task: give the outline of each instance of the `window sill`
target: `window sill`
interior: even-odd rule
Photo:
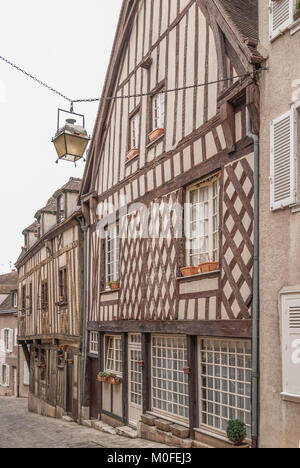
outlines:
[[[194,431],[200,434],[217,439],[227,444],[234,446],[235,445],[231,442],[229,440],[226,436],[226,434],[221,432],[216,429],[215,431],[212,429],[208,428],[205,426],[200,426],[200,428],[194,428]],[[245,439],[245,444],[250,444],[251,446],[251,440],[249,439]]]
[[[217,270],[206,273],[198,273],[200,274],[185,277],[183,276],[176,278],[178,282],[179,281],[196,281],[200,279],[203,279],[212,277],[217,276],[219,275],[221,271],[219,269]]]
[[[283,36],[287,31],[290,31],[290,34],[293,35],[298,31],[300,30],[300,18],[294,18],[290,25],[287,26],[275,35],[270,37],[270,41],[271,43],[275,42],[278,38]]]
[[[281,393],[281,399],[284,401],[289,402],[296,403],[300,404],[300,395],[295,395],[286,393],[282,392],[284,393]]]
[[[107,295],[115,293],[120,291],[120,288],[114,290],[110,290],[112,289],[103,291],[100,292],[100,296],[105,295]]]
[[[162,135],[157,138],[157,139],[153,141],[148,144],[147,144],[146,148],[147,150],[151,149],[151,148],[159,143],[164,140],[165,136],[165,133],[162,134]]]
[[[135,161],[139,159],[139,153],[137,154],[131,158],[129,159],[126,158],[125,164],[126,166],[129,165]]]

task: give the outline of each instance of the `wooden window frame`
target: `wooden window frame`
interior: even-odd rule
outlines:
[[[58,279],[59,285],[58,283],[59,289],[59,300],[60,306],[66,306],[68,303],[68,271],[67,267],[63,267],[59,269]]]
[[[49,307],[49,298],[48,281],[46,280],[41,283],[41,307],[42,311],[48,311]]]
[[[121,379],[123,375],[124,361],[123,348],[123,344],[122,335],[105,335],[104,339],[105,345],[105,360],[104,358],[105,371],[107,372],[116,373]],[[113,357],[108,356],[108,355],[111,348],[113,352]],[[108,366],[108,362],[112,360],[114,366]],[[113,343],[113,348],[109,347],[110,341],[114,342]],[[117,359],[117,355],[119,353],[122,359]],[[116,345],[117,340],[121,346],[117,347]],[[120,368],[115,364],[120,363]]]
[[[14,308],[18,308],[18,295],[17,291],[13,291],[12,294],[12,307]]]
[[[21,307],[22,305],[22,309],[21,311],[23,316],[27,315],[26,314],[26,304],[27,306],[26,299],[26,285],[22,286],[22,302]]]
[[[97,355],[98,357],[99,351],[99,347],[100,343],[99,342],[99,333],[95,331],[90,331],[89,334],[89,353],[93,355]]]
[[[141,117],[140,106],[139,104],[129,116],[128,133],[128,152],[134,149],[140,150],[140,140],[141,134],[140,136]],[[132,143],[132,124],[133,120],[138,116],[139,117],[138,128],[138,134],[137,143],[135,147]]]
[[[33,292],[32,287],[33,289],[32,281],[29,285],[29,305],[28,309],[29,315],[32,315],[33,311]]]
[[[120,281],[120,230],[119,221],[118,221],[112,225],[106,227],[105,248],[105,286],[106,290],[109,290],[109,283],[116,281]],[[117,229],[117,235],[114,236],[113,239],[110,239],[109,234],[109,229]],[[117,272],[119,277],[112,277],[112,273],[109,273],[109,265],[114,264],[114,275],[117,276]],[[109,250],[109,244],[112,240],[116,241],[113,249]],[[114,255],[113,261],[109,262],[109,254],[113,251]]]
[[[57,198],[57,223],[60,224],[64,222],[66,218],[66,197],[64,193],[61,193]],[[63,209],[62,211],[61,207],[61,202],[62,200]]]

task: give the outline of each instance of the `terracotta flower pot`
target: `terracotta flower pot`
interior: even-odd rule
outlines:
[[[144,361],[140,360],[142,361],[138,361],[138,365],[139,367],[143,367],[144,365]]]
[[[195,275],[199,273],[199,267],[196,267],[189,266],[181,268],[181,272],[184,277],[187,277]]]
[[[112,282],[110,285],[111,290],[115,290],[119,289],[119,283],[117,282]]]
[[[154,130],[148,135],[150,142],[154,142],[156,140],[161,136],[164,134],[165,130],[162,128],[158,128]]]
[[[127,154],[127,160],[131,160],[132,159],[139,154],[139,149],[137,148],[132,148]]]
[[[117,386],[120,385],[120,378],[116,377],[118,378],[114,378],[112,384],[113,385]]]
[[[218,262],[206,262],[199,265],[199,269],[200,269],[202,273],[209,273],[209,272],[218,270],[219,264]]]
[[[101,383],[106,382],[106,377],[101,376],[97,376],[97,379],[95,379],[99,382],[103,382]]]
[[[185,375],[187,375],[191,374],[191,368],[190,367],[187,367],[183,368],[183,371]]]

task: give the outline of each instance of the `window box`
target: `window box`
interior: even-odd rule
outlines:
[[[157,128],[151,132],[150,133],[148,136],[149,139],[151,143],[155,141],[159,138],[164,134],[164,129],[162,128]]]
[[[184,277],[187,277],[197,275],[199,272],[199,267],[186,266],[186,267],[181,268],[181,272]]]
[[[120,377],[119,377],[114,374],[109,373],[105,372],[100,372],[97,377],[97,381],[103,383],[105,383],[111,385],[119,386],[121,384],[121,380]]]
[[[112,281],[114,282],[110,282],[109,285],[110,289],[113,290],[118,290],[119,288],[119,281]]]
[[[199,265],[199,268],[202,273],[207,273],[213,271],[217,271],[219,267],[219,263],[217,262],[207,262]]]
[[[139,154],[139,149],[137,148],[133,148],[129,151],[128,151],[127,155],[127,159],[128,161],[132,159]]]

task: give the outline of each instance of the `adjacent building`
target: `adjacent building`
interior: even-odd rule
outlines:
[[[84,405],[85,417],[99,419],[115,426],[126,425],[138,427],[143,438],[186,446],[224,446],[228,419],[243,420],[247,427],[247,440],[256,442],[256,435],[252,430],[251,380],[252,362],[251,344],[252,334],[254,243],[254,144],[247,132],[259,133],[259,94],[257,84],[257,74],[262,58],[258,50],[258,2],[254,0],[185,0],[178,2],[124,0],[81,191],[82,210],[88,228],[88,329],[89,333]]]
[[[34,223],[24,230],[24,247],[16,265],[18,269],[19,315],[19,334],[18,339],[24,350],[30,363],[29,410],[55,418],[67,414],[77,421],[79,408],[80,392],[81,354],[82,334],[83,237],[81,227],[81,210],[76,204],[81,185],[81,180],[72,178],[51,197],[45,206],[36,213]]]
[[[29,370],[23,352],[18,345],[17,337],[18,329],[18,276],[16,271],[0,276],[0,396],[8,396],[27,397],[29,388]]]
[[[269,70],[264,72],[260,81],[261,103],[260,166],[260,368],[260,447],[299,447],[300,435],[300,261],[298,253],[300,242],[300,115],[300,63],[299,59],[300,37],[300,11],[297,7],[298,2],[291,0],[259,1],[260,31],[260,40],[263,54],[267,57],[266,64]]]

